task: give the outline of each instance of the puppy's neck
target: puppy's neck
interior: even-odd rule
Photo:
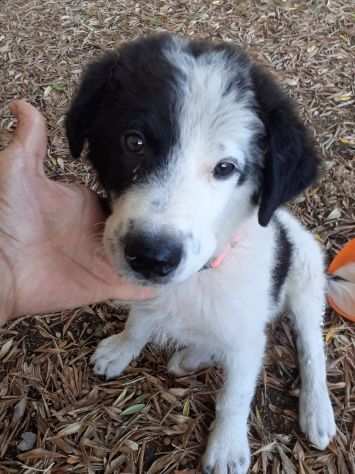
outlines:
[[[202,270],[209,269],[215,269],[219,267],[228,256],[232,249],[237,245],[240,240],[240,233],[236,232],[233,236],[231,240],[227,243],[221,251],[202,268]]]

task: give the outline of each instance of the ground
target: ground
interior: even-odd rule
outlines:
[[[97,190],[97,184],[88,164],[71,160],[63,130],[63,117],[84,64],[105,50],[141,34],[166,30],[202,37],[228,40],[243,44],[255,58],[275,71],[289,92],[299,102],[301,114],[314,132],[324,164],[322,180],[292,205],[294,211],[322,242],[330,260],[343,244],[355,235],[355,116],[354,112],[355,30],[355,4],[348,0],[300,0],[296,1],[248,0],[153,0],[149,2],[126,0],[2,0],[0,12],[0,129],[9,130],[14,125],[7,106],[12,98],[25,97],[43,112],[49,123],[48,174],[57,179],[78,180]],[[49,316],[24,317],[0,329],[0,473],[183,473],[199,473],[199,460],[213,415],[213,402],[223,374],[213,369],[180,379],[171,378],[166,371],[167,354],[150,347],[119,379],[107,383],[93,374],[88,362],[98,340],[123,328],[125,313],[113,304],[104,304]],[[297,399],[299,379],[292,331],[286,318],[270,327],[270,342],[250,421],[250,438],[253,455],[251,473],[342,473],[354,473],[355,445],[355,326],[328,310],[324,330],[328,359],[329,386],[338,428],[337,438],[324,453],[312,448],[300,433],[297,421]],[[35,433],[35,443],[29,451],[20,451],[26,432]]]

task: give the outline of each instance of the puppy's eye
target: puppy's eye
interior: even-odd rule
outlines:
[[[223,160],[217,164],[213,171],[213,174],[216,179],[226,179],[233,175],[237,170],[237,166],[233,161],[227,160]]]
[[[145,141],[144,135],[140,131],[131,130],[124,133],[121,138],[121,143],[124,149],[125,150],[131,153],[142,155],[144,153]]]

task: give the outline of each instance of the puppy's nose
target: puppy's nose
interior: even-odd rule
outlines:
[[[125,253],[125,257],[131,268],[136,272],[142,275],[147,279],[157,277],[165,277],[174,271],[178,266],[182,258],[182,245],[173,237],[167,235],[151,236],[140,234],[126,236]]]

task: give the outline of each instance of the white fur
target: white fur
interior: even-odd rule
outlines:
[[[184,259],[169,284],[158,288],[158,295],[154,300],[133,305],[124,331],[101,342],[92,358],[96,373],[110,378],[119,376],[133,358],[137,356],[148,342],[164,344],[171,340],[185,348],[173,355],[168,368],[177,375],[214,363],[224,366],[226,381],[217,401],[215,426],[210,436],[203,462],[206,472],[225,474],[245,474],[251,461],[247,437],[247,419],[264,353],[266,324],[286,307],[291,314],[297,334],[302,384],[300,399],[300,426],[317,448],[324,448],[335,434],[334,418],[326,384],[325,360],[321,329],[324,306],[325,279],[322,254],[315,240],[288,212],[281,210],[275,214],[286,230],[293,247],[291,267],[277,306],[272,296],[272,279],[277,243],[274,224],[264,228],[258,224],[255,208],[250,203],[255,184],[251,178],[240,186],[236,186],[237,176],[225,181],[214,180],[212,172],[218,160],[232,156],[242,167],[253,158],[249,154],[252,140],[260,130],[261,124],[252,109],[253,99],[251,93],[235,101],[236,90],[222,96],[230,74],[222,53],[196,59],[180,51],[179,41],[166,55],[183,72],[187,80],[179,86],[179,122],[181,126],[178,144],[172,149],[168,167],[144,184],[133,184],[124,195],[115,200],[113,213],[106,225],[105,246],[117,270],[126,276],[134,278],[124,259],[120,242],[131,222],[157,232],[168,228],[184,242]],[[198,272],[201,267],[222,248],[236,229],[240,239],[220,267]]]
[[[148,232],[170,231],[184,242],[184,259],[174,276],[174,281],[182,281],[202,267],[210,257],[219,252],[237,226],[250,214],[252,207],[250,198],[257,184],[249,179],[243,186],[237,187],[238,174],[226,181],[217,181],[213,176],[214,166],[223,159],[232,157],[242,170],[252,159],[250,155],[251,143],[263,127],[253,108],[254,98],[250,90],[238,98],[238,89],[233,87],[228,94],[223,95],[231,76],[235,74],[222,52],[195,59],[180,50],[180,42],[176,41],[176,49],[167,50],[167,56],[184,75],[185,80],[178,82],[177,91],[178,143],[171,149],[167,168],[152,175],[146,184],[133,185],[120,197],[114,200],[114,210],[106,225],[104,241],[106,250],[118,271],[128,277],[132,276],[124,257],[120,240],[126,233],[131,222]]]
[[[284,308],[291,312],[297,336],[302,383],[300,398],[300,423],[302,429],[316,447],[324,449],[335,434],[334,417],[327,389],[324,351],[322,337],[322,318],[325,304],[324,297],[325,283],[322,254],[316,241],[296,220],[285,211],[278,211],[277,216],[287,230],[294,248],[294,256],[280,307],[275,309],[271,300],[270,291],[273,256],[275,244],[273,227],[262,228],[258,225],[255,214],[240,228],[240,241],[219,268],[203,271],[193,275],[186,281],[163,288],[154,301],[133,305],[124,333],[104,340],[99,346],[93,357],[96,372],[109,378],[119,376],[131,360],[138,355],[148,341],[163,343],[172,340],[188,349],[174,355],[169,365],[172,372],[179,375],[212,363],[212,359],[224,367],[226,374],[226,381],[217,403],[216,425],[211,435],[204,459],[205,465],[214,468],[211,472],[228,473],[246,473],[250,460],[247,438],[247,420],[264,351],[266,324]]]

